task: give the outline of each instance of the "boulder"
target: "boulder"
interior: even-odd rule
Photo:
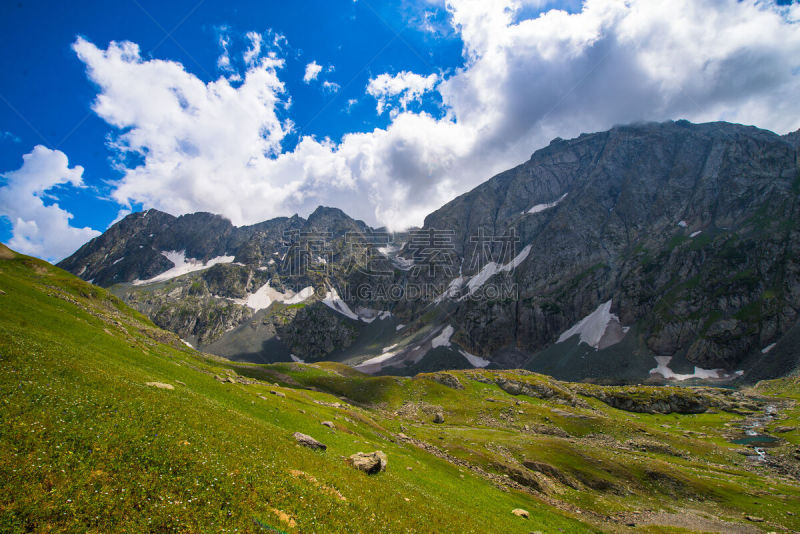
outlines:
[[[512,509],[512,514],[522,518],[527,519],[529,518],[529,512],[523,509],[518,508],[513,510]]]
[[[359,452],[350,456],[346,461],[353,468],[363,471],[368,474],[375,474],[384,471],[386,468],[388,461],[386,454],[381,451],[373,451],[375,452],[367,453]]]
[[[333,422],[329,421],[322,421],[321,423],[322,425],[332,429],[335,429],[335,426]]]
[[[437,412],[434,416],[433,421],[435,423],[440,424],[444,423],[444,417],[442,413],[441,412]]]
[[[296,440],[298,444],[312,449],[319,450],[326,450],[327,446],[308,435],[299,432],[295,432],[293,436]]]
[[[157,382],[147,382],[146,385],[149,386],[154,387],[159,389],[174,390],[174,386],[170,384],[163,383]]]

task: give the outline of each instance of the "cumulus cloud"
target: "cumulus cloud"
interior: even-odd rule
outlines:
[[[366,92],[377,100],[377,113],[382,114],[387,108],[387,104],[393,97],[397,97],[402,110],[406,110],[409,103],[420,100],[423,94],[432,90],[439,78],[436,73],[424,76],[408,71],[402,71],[395,75],[385,73],[369,80]]]
[[[263,38],[261,34],[254,32],[249,32],[245,35],[250,42],[249,48],[244,52],[243,57],[246,64],[251,65],[260,56],[262,47]]]
[[[305,72],[303,80],[307,84],[316,79],[319,75],[323,68],[322,66],[316,63],[316,61],[312,61],[306,65]]]
[[[67,185],[81,188],[83,168],[79,166],[69,168],[67,156],[62,152],[37,145],[31,152],[23,156],[23,165],[19,169],[2,174],[5,183],[0,189],[0,212],[9,219],[12,225],[12,237],[8,243],[11,248],[28,255],[32,255],[52,261],[61,259],[100,233],[90,228],[77,228],[70,225],[71,214],[54,203],[46,206],[43,199],[51,195],[53,188]]]
[[[328,91],[326,92],[334,93],[338,92],[341,88],[339,84],[325,80],[322,84],[323,90]]]
[[[126,170],[113,195],[122,203],[133,201],[175,213],[204,210],[227,214],[237,225],[295,212],[308,213],[318,202],[337,206],[357,217],[394,228],[420,223],[425,214],[495,174],[528,158],[531,152],[556,136],[567,137],[631,121],[682,118],[697,121],[722,119],[761,126],[781,133],[796,129],[800,106],[800,5],[782,6],[754,0],[625,0],[587,0],[573,12],[549,9],[550,2],[539,0],[447,0],[448,19],[463,41],[464,66],[447,76],[403,72],[381,74],[370,81],[366,91],[378,100],[379,113],[392,105],[389,126],[343,136],[339,143],[304,136],[292,151],[281,151],[281,142],[292,126],[279,120],[275,110],[288,101],[279,78],[280,60],[255,56],[236,89],[222,79],[205,84],[177,63],[141,57],[135,43],[113,43],[104,51],[81,39],[74,46],[100,91],[93,109],[119,131],[114,147],[138,154],[143,162]],[[408,105],[429,90],[438,93],[445,113],[440,117],[408,110]],[[312,61],[306,68],[306,82],[318,77],[323,67]]]

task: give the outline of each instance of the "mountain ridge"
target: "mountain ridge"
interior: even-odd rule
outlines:
[[[237,228],[210,213],[172,218],[163,214],[129,216],[59,265],[101,285],[147,279],[170,268],[165,249],[203,260],[225,257],[228,263],[210,268],[220,281],[242,277],[237,295],[249,295],[262,283],[288,294],[311,288],[316,294],[298,307],[264,312],[206,294],[216,317],[232,314],[236,319],[220,319],[214,329],[216,351],[230,338],[243,335],[252,354],[305,358],[336,357],[354,365],[377,359],[379,371],[417,368],[428,352],[445,350],[447,361],[469,356],[469,363],[485,359],[499,366],[545,370],[565,379],[647,380],[659,366],[654,357],[670,357],[670,372],[690,377],[692,366],[704,369],[700,375],[732,380],[755,366],[769,374],[787,366],[764,364],[762,350],[774,343],[783,361],[799,359],[779,341],[797,323],[800,306],[800,268],[794,259],[800,250],[800,214],[796,208],[800,184],[799,131],[783,136],[753,127],[720,122],[695,125],[684,120],[620,126],[566,140],[557,138],[519,165],[497,175],[426,216],[423,227],[407,235],[388,234],[349,217],[337,208],[320,207],[305,220],[297,215]],[[616,332],[599,346],[560,337],[605,303],[609,309],[605,319],[616,317]],[[155,299],[121,287],[123,298],[148,302],[151,315],[167,304],[180,316],[180,300],[190,298],[188,278],[179,292],[173,282]],[[446,230],[448,264],[428,269],[416,238]],[[287,232],[323,233],[328,256],[283,241]],[[355,245],[363,246],[379,274],[358,269]],[[255,319],[273,324],[259,335],[244,324]],[[297,260],[317,266],[299,276],[291,271]],[[411,298],[414,288],[434,289],[430,298]],[[157,237],[139,242],[153,225],[161,230]],[[376,290],[400,288],[398,295],[389,299]],[[314,331],[310,345],[301,339],[304,331]],[[168,329],[185,328],[170,321],[158,323]],[[141,225],[138,231],[125,233],[125,225]],[[326,323],[336,343],[318,326]],[[201,285],[211,287],[209,275],[202,275]]]

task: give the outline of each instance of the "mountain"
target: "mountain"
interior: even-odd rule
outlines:
[[[629,331],[626,352],[673,357],[703,368],[736,371],[774,342],[782,350],[780,339],[796,325],[798,308],[798,225],[797,196],[800,186],[797,134],[783,137],[756,128],[724,123],[694,125],[683,121],[625,126],[567,141],[557,139],[519,166],[497,176],[426,217],[424,228],[453,228],[455,260],[461,263],[464,281],[453,295],[456,299],[465,293],[466,279],[477,274],[480,267],[469,265],[477,244],[471,240],[482,232],[496,237],[515,232],[519,239],[517,251],[530,247],[528,256],[511,272],[502,273],[519,290],[515,298],[452,302],[450,320],[455,329],[454,341],[469,352],[488,357],[503,352],[507,364],[554,372],[569,359],[567,378],[616,373],[602,370],[602,361],[614,348],[604,351],[567,341],[560,355],[552,351],[530,358],[531,354],[549,347],[574,325],[611,302],[610,310]],[[797,364],[797,353],[792,350],[790,365]],[[628,356],[632,367],[642,358]]]
[[[604,386],[564,382],[530,372],[475,369],[424,374],[411,378],[370,376],[338,363],[240,364],[194,350],[102,288],[87,283],[58,268],[0,246],[0,421],[0,529],[4,532],[166,532],[170,531],[319,532],[619,532],[635,527],[653,531],[759,532],[755,527],[792,531],[800,530],[797,450],[800,386],[796,377],[763,383],[754,389],[695,387]],[[769,433],[750,436],[745,431],[755,427]]]
[[[405,374],[444,368],[526,368],[568,380],[750,380],[781,375],[798,368],[799,246],[797,198],[800,191],[800,131],[783,136],[752,127],[726,123],[693,124],[679,121],[627,125],[569,140],[555,139],[524,163],[494,177],[427,216],[423,227],[402,235],[386,234],[330,208],[320,208],[306,220],[296,216],[238,229],[220,217],[197,213],[176,218],[153,210],[128,216],[59,265],[84,278],[107,287],[158,323],[208,351],[234,359],[259,361],[335,359],[372,373]],[[281,242],[286,233],[326,233],[324,248]]]

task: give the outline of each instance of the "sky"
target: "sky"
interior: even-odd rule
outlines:
[[[322,0],[225,2],[214,0],[51,1],[0,2],[0,240],[15,250],[57,262],[131,212],[154,208],[176,215],[200,211],[220,213],[239,226],[297,213],[305,217],[319,205],[335,206],[372,225],[398,230],[422,223],[425,215],[500,172],[524,161],[555,137],[568,138],[630,122],[686,119],[696,122],[723,120],[754,125],[783,134],[800,127],[800,3],[786,0]]]

